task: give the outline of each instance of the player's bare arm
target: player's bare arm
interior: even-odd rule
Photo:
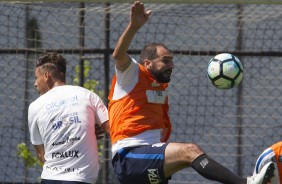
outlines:
[[[45,161],[44,155],[45,155],[44,145],[43,144],[41,145],[34,145],[37,155],[38,159],[43,163],[45,163],[46,159]]]
[[[110,132],[110,128],[109,121],[105,121],[107,122],[102,123],[101,127],[105,132],[109,134]]]
[[[128,67],[130,64],[131,60],[127,53],[129,47],[132,40],[134,36],[141,27],[148,21],[149,17],[151,14],[151,10],[149,10],[145,11],[145,9],[144,4],[138,1],[137,1],[132,5],[130,15],[130,21],[127,27],[123,33],[120,37],[113,53],[113,57],[115,60],[116,65],[117,69],[121,71],[125,71]]]

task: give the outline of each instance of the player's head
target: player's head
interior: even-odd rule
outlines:
[[[36,63],[35,76],[35,81],[34,85],[37,90],[39,93],[41,95],[52,89],[52,88],[56,82],[65,83],[66,65],[66,61],[64,57],[59,54],[55,53],[51,52],[53,53],[45,53],[41,56],[39,58]]]
[[[172,54],[168,48],[164,45],[160,43],[150,43],[144,47],[141,53],[139,63],[145,67],[153,76],[157,82],[162,83],[166,83],[170,82],[171,74],[174,67],[173,62],[173,58]]]

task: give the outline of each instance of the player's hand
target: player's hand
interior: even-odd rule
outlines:
[[[102,129],[100,125],[96,124],[95,125],[95,131],[97,140],[100,140],[104,138],[104,133],[105,133],[103,129]]]
[[[130,22],[131,26],[136,28],[138,29],[148,21],[149,17],[151,14],[151,10],[149,10],[145,11],[145,9],[144,4],[139,1],[135,1],[131,8],[130,18],[131,18]]]

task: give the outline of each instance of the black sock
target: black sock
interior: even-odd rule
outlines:
[[[245,178],[243,178],[233,173],[229,170],[223,166],[207,156],[208,155],[204,154],[196,158],[192,163],[192,168],[195,170],[204,177],[210,180],[212,180],[220,182],[226,184],[247,184],[247,179]]]

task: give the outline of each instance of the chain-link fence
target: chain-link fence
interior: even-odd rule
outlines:
[[[282,5],[245,4],[241,5],[233,4],[165,4],[154,3],[145,5],[147,9],[152,9],[153,13],[148,23],[138,32],[131,45],[130,54],[137,59],[141,48],[148,42],[163,42],[173,51],[175,67],[169,89],[170,116],[174,128],[170,141],[187,142],[194,142],[201,146],[208,154],[231,170],[243,176],[251,175],[257,157],[265,148],[281,139],[282,101],[281,95],[282,74],[282,51]],[[1,68],[0,77],[0,158],[0,182],[7,183],[36,183],[40,180],[41,166],[27,168],[24,161],[17,156],[17,145],[25,142],[33,153],[34,150],[29,140],[29,133],[27,127],[27,109],[29,104],[38,97],[33,87],[35,60],[43,51],[53,51],[61,53],[68,60],[67,71],[67,84],[81,84],[90,79],[98,82],[95,89],[107,104],[107,96],[111,80],[114,73],[114,67],[111,54],[118,39],[128,22],[131,4],[125,3],[103,4],[95,3],[15,3],[1,2],[0,7],[0,64]],[[238,57],[244,66],[244,78],[242,84],[237,88],[226,90],[220,90],[213,87],[206,77],[206,70],[208,62],[216,53],[230,52]],[[101,142],[101,168],[98,184],[112,184],[117,183],[113,174],[111,164],[110,141],[106,139]],[[199,175],[192,169],[188,168],[174,175],[171,180],[171,184],[190,183],[212,183]],[[88,64],[92,68],[87,76],[80,75],[81,71],[75,68]]]

